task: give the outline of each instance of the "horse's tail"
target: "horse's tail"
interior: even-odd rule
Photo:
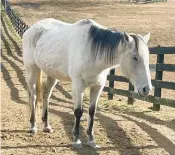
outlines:
[[[38,74],[36,87],[37,91],[37,102],[42,102],[43,100],[43,88],[42,84],[43,86],[42,77],[42,71],[40,70]]]
[[[37,108],[37,115],[40,120],[41,116],[41,112],[40,112],[43,102],[43,88],[42,75],[42,71],[40,70],[37,77],[37,82],[36,86],[37,94],[37,102],[36,100],[37,104],[36,102]]]

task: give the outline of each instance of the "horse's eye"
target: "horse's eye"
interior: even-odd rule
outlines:
[[[135,56],[133,56],[133,59],[136,61],[139,59]]]

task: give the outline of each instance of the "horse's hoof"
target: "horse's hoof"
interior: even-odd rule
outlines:
[[[75,141],[77,142],[73,142],[73,147],[77,149],[82,149],[83,148],[82,144],[80,140]]]
[[[51,127],[49,125],[48,127],[44,127],[43,130],[43,132],[48,133],[53,133],[53,131]]]
[[[34,127],[30,129],[29,132],[29,133],[36,134],[38,130],[36,129],[38,128]]]
[[[99,145],[95,145],[97,144],[93,141],[89,141],[87,144],[89,147],[94,148],[100,148],[100,146]]]

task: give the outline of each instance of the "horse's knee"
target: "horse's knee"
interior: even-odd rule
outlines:
[[[93,105],[90,105],[89,110],[89,114],[92,118],[94,116],[95,112],[95,104],[91,104]]]
[[[34,114],[31,114],[30,121],[31,125],[32,124],[36,121]]]
[[[74,139],[76,140],[79,136],[79,131],[80,119],[83,113],[83,109],[80,107],[78,107],[74,110],[75,120],[74,126],[72,131],[74,136],[75,136]]]
[[[95,108],[95,104],[91,104],[89,108],[89,114],[88,127],[86,131],[87,135],[91,136],[89,138],[89,139],[93,139],[93,138],[92,134],[93,136],[92,130],[94,122]]]
[[[79,107],[77,107],[76,109],[75,107],[74,114],[76,118],[80,118],[83,114],[83,108]]]
[[[42,121],[45,122],[47,121],[48,117],[48,109],[46,108],[44,112],[43,111]]]
[[[33,107],[32,109],[30,119],[31,128],[32,127],[36,126],[35,125],[36,119],[35,115],[35,111]]]

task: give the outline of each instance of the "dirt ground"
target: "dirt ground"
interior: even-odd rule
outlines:
[[[67,154],[72,155],[76,154],[93,155],[99,154],[120,155],[175,155],[175,109],[161,105],[161,111],[157,112],[150,110],[151,104],[142,101],[140,102],[136,101],[133,106],[126,105],[126,98],[116,95],[112,101],[107,101],[107,93],[102,93],[99,103],[95,120],[95,126],[94,131],[97,143],[102,147],[98,149],[94,149],[90,148],[86,145],[87,139],[85,132],[87,124],[87,112],[89,99],[88,88],[85,93],[84,102],[85,111],[81,125],[81,139],[83,143],[83,149],[79,150],[72,148],[72,136],[71,132],[74,119],[70,83],[61,82],[61,84],[55,88],[51,99],[49,110],[50,121],[54,132],[50,134],[41,133],[42,125],[39,112],[38,122],[39,132],[35,135],[28,133],[29,123],[29,111],[28,98],[24,70],[22,62],[21,40],[17,35],[9,22],[8,18],[2,12],[3,18],[1,25],[2,54],[1,65],[1,106],[1,150],[3,155],[58,155]],[[52,17],[69,22],[74,22],[82,18],[92,18],[102,24],[130,32],[135,32],[143,34],[150,31],[152,32],[150,46],[156,46],[159,44],[163,46],[175,46],[175,29],[173,26],[175,23],[175,3],[136,4],[120,4],[113,1],[107,1],[103,0],[97,1],[88,0],[82,1],[62,1],[58,0],[53,1],[39,0],[33,1],[21,0],[17,0],[12,6],[22,19],[29,25],[41,19],[48,17]],[[165,90],[163,97],[174,98],[175,92]],[[164,75],[165,80],[175,81],[174,73]],[[166,59],[166,63],[175,63],[175,58],[169,55]],[[122,83],[116,83],[116,87],[120,87],[125,88]],[[151,61],[155,62],[155,57],[151,57]]]

